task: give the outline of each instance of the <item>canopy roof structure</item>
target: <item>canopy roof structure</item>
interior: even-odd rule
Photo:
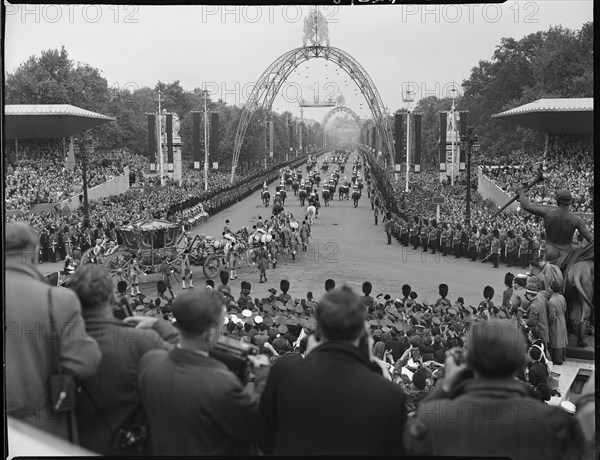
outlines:
[[[57,138],[67,138],[88,129],[94,128],[105,123],[117,120],[113,117],[107,116],[66,104],[48,104],[34,105],[25,104],[21,105],[5,105],[5,138],[10,139]]]
[[[556,99],[541,99],[501,113],[492,115],[492,118],[502,118],[508,121],[525,127],[552,134],[589,134],[593,132],[593,98],[560,98]]]

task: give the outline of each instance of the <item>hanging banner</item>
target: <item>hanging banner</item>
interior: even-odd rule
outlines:
[[[167,148],[167,162],[169,165],[169,170],[173,169],[172,168],[173,160],[173,135],[172,131],[173,123],[173,116],[170,112],[166,116],[166,126]]]
[[[394,125],[395,129],[394,133],[395,147],[395,165],[400,165],[405,162],[404,153],[404,146],[403,123],[403,119],[402,114],[395,114],[394,119]],[[398,171],[398,168],[395,169]]]
[[[219,113],[211,113],[211,120],[210,147],[211,159],[214,163],[212,164],[220,162],[218,143],[219,145]],[[213,165],[213,169],[216,169]]]
[[[147,156],[151,162],[155,161],[156,155],[156,118],[155,114],[147,114],[148,118],[148,143]]]
[[[460,134],[461,138],[467,134],[467,117],[468,111],[459,111],[460,117]],[[466,153],[463,148],[459,148],[459,171],[466,171]]]
[[[414,136],[415,144],[414,167],[414,172],[420,172],[421,168],[421,128],[422,114],[414,114]]]
[[[446,172],[446,142],[447,136],[446,138],[447,132],[447,112],[440,112],[440,133],[439,150],[439,154],[440,172]]]
[[[273,159],[274,151],[274,123],[273,121],[269,121],[269,157]]]
[[[200,169],[200,163],[202,160],[201,147],[200,124],[200,112],[192,112],[193,130],[192,134],[193,138],[193,153],[194,169]]]

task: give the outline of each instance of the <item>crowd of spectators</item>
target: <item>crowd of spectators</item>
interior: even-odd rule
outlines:
[[[544,181],[536,185],[530,195],[531,202],[535,204],[555,204],[555,194],[556,190],[568,188],[571,192],[573,197],[571,207],[574,212],[592,213],[594,171],[593,152],[593,141],[587,137],[563,135],[552,135],[549,140],[547,155],[541,154],[535,157],[524,157],[518,154],[513,154],[503,158],[491,160],[482,165],[483,173],[492,180],[504,191],[511,196],[529,182],[534,175],[536,170],[542,167],[544,177]]]
[[[275,165],[266,171],[260,168],[247,171],[245,175],[236,176],[235,182],[231,185],[229,173],[211,173],[209,191],[204,191],[203,181],[199,184],[193,178],[187,178],[181,186],[169,179],[163,187],[156,183],[158,178],[150,178],[138,184],[122,194],[89,201],[90,235],[86,240],[85,236],[86,230],[83,226],[83,208],[68,212],[56,211],[17,213],[7,216],[7,222],[22,221],[29,223],[43,236],[40,262],[62,260],[71,249],[65,243],[70,240],[72,248],[79,247],[81,251],[86,251],[95,240],[91,235],[102,237],[106,234],[110,239],[109,230],[136,221],[150,219],[160,219],[179,224],[184,228],[189,228],[202,222],[208,215],[212,215],[244,198],[260,188],[265,181],[269,182],[279,177],[279,169],[288,163],[280,165]],[[288,162],[295,166],[305,162],[305,157]],[[56,244],[52,246],[54,238]]]
[[[515,458],[566,458],[593,453],[593,442],[582,429],[590,421],[587,398],[583,398],[574,418],[561,408],[544,404],[552,394],[547,375],[548,346],[553,344],[553,328],[544,330],[532,311],[557,293],[542,289],[543,279],[535,275],[528,278],[525,288],[508,286],[502,297],[510,300],[509,306],[495,304],[493,289],[484,286],[480,305],[467,305],[443,284],[439,286],[440,298],[430,304],[405,284],[400,293],[371,295],[378,286],[363,282],[361,298],[345,285],[340,289],[332,278],[303,298],[293,298],[294,286],[287,279],[263,292],[253,291],[251,283],[243,281],[239,294],[231,290],[228,271],[221,271],[219,287],[210,280],[173,298],[166,297],[164,282],[158,281],[156,295],[126,297],[127,286],[115,286],[106,268],[91,263],[78,270],[65,288],[54,294],[55,305],[43,304],[41,314],[17,307],[16,299],[7,305],[9,324],[48,323],[48,309],[61,312],[67,299],[75,307],[79,335],[62,335],[62,347],[48,347],[52,354],[47,366],[32,367],[22,355],[44,345],[44,340],[24,341],[11,331],[7,347],[9,417],[18,417],[68,439],[68,429],[57,429],[58,418],[32,416],[20,379],[45,383],[54,362],[86,363],[86,368],[75,372],[81,388],[74,411],[81,446],[101,454],[123,455],[348,454],[392,454],[478,456],[500,455]],[[25,253],[31,262],[36,236],[18,223],[8,228],[10,296],[46,296],[46,291],[28,289],[22,269]],[[212,351],[222,335],[257,347],[259,355],[248,359],[250,375]],[[493,419],[485,415],[488,404],[501,405]],[[450,422],[447,409],[460,405],[458,415]],[[513,417],[527,408],[530,418]],[[120,444],[118,434],[135,442]]]
[[[83,189],[83,178],[81,160],[77,155],[74,163],[63,152],[62,140],[45,140],[43,141],[21,141],[18,146],[18,155],[13,151],[8,155],[7,172],[5,182],[5,205],[7,210],[29,211],[35,204],[59,203],[80,194]],[[122,174],[124,166],[129,166],[131,171],[141,171],[147,168],[147,160],[138,155],[134,155],[124,150],[116,151],[99,151],[89,156],[87,170],[88,188],[92,188]],[[13,150],[13,145],[9,144]]]
[[[520,209],[516,211],[506,210],[492,220],[498,208],[496,204],[490,200],[483,200],[476,190],[477,178],[471,184],[471,206],[470,227],[465,226],[466,202],[466,181],[462,178],[452,186],[446,182],[440,183],[438,170],[426,169],[418,174],[412,174],[410,178],[410,193],[405,193],[403,181],[396,181],[393,173],[385,169],[377,162],[366,156],[369,173],[369,180],[374,198],[371,204],[373,209],[376,200],[383,216],[389,214],[392,227],[391,233],[400,240],[402,233],[406,235],[405,245],[410,244],[409,235],[416,231],[418,243],[415,247],[424,247],[421,243],[421,234],[425,226],[429,249],[434,249],[430,237],[436,242],[435,247],[440,250],[442,232],[448,228],[450,238],[461,230],[461,253],[457,254],[453,244],[449,240],[447,253],[455,256],[468,254],[469,238],[475,233],[474,241],[477,246],[476,259],[489,260],[492,232],[497,229],[500,242],[500,261],[511,265],[506,253],[506,243],[508,234],[516,242],[517,250],[523,239],[525,251],[529,253],[526,260],[522,260],[519,265],[527,265],[530,259],[541,256],[546,238],[541,219]],[[432,198],[437,196],[445,197],[444,203],[440,207],[440,219],[436,219],[437,210]],[[583,218],[593,234],[594,228],[594,216],[584,215]],[[583,243],[583,237],[576,231],[573,243],[578,246]],[[552,204],[556,205],[555,192],[552,188]],[[524,175],[529,182],[533,174],[529,173]],[[535,196],[536,188],[529,196]],[[551,165],[553,161],[548,161],[546,165]],[[570,184],[566,182],[565,187],[569,188]],[[593,175],[593,167],[589,169]]]

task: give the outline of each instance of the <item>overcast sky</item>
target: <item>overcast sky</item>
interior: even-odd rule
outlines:
[[[84,5],[7,5],[5,60],[6,71],[12,72],[31,55],[39,56],[42,50],[66,48],[72,60],[85,62],[101,70],[109,85],[134,88],[179,80],[187,91],[206,84],[214,99],[222,99],[230,103],[244,103],[253,85],[269,65],[287,51],[302,46],[303,22],[309,7],[138,6]],[[402,93],[409,83],[417,90],[417,99],[425,95],[446,96],[454,81],[459,85],[481,59],[490,59],[501,38],[509,36],[519,39],[528,34],[558,25],[574,29],[593,19],[593,1],[556,0],[529,2],[510,1],[502,5],[386,5],[319,8],[329,21],[330,44],[352,55],[371,77],[386,107],[392,112],[404,106]],[[297,67],[273,104],[276,111],[290,110],[299,115],[297,100],[299,91],[305,100],[343,94],[349,107],[362,116],[368,116],[367,106],[356,85],[337,65],[322,59],[312,59]],[[304,117],[320,120],[329,109],[308,109],[304,110]]]

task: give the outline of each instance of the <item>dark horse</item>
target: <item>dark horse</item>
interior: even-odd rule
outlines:
[[[307,193],[305,189],[300,189],[298,193],[301,207],[304,207],[306,198],[307,197]]]
[[[261,194],[261,198],[263,202],[265,207],[267,207],[269,206],[270,198],[270,194],[268,190],[264,190]]]
[[[361,195],[359,191],[358,190],[356,190],[352,192],[352,197],[354,204],[355,209],[358,205],[358,202],[360,198]]]

